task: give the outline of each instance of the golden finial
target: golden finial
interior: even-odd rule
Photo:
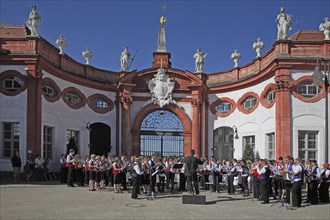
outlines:
[[[166,17],[162,16],[160,19],[160,22],[163,26],[166,22]]]
[[[162,7],[163,12],[163,16],[160,18],[160,22],[163,26],[166,22],[165,12],[166,10],[166,6],[165,3]]]

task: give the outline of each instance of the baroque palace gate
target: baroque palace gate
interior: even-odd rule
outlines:
[[[146,116],[142,122],[141,126],[140,141],[141,150],[140,154],[144,156],[151,155],[155,153],[161,156],[183,156],[184,143],[183,128],[182,122],[180,120],[175,114],[169,111],[165,110],[157,110],[150,113]]]

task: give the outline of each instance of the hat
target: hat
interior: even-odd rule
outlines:
[[[324,163],[323,166],[324,167],[329,168],[329,164],[328,163]]]

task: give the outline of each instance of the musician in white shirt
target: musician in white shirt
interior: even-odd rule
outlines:
[[[303,169],[301,165],[300,165],[301,163],[299,158],[297,158],[294,160],[294,164],[292,167],[292,171],[289,171],[289,174],[293,175],[292,194],[292,207],[301,207],[301,202],[302,198],[301,191],[302,185],[301,172],[303,172]]]

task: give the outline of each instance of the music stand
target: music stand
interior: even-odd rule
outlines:
[[[183,166],[183,164],[174,164],[173,169],[181,169]]]

